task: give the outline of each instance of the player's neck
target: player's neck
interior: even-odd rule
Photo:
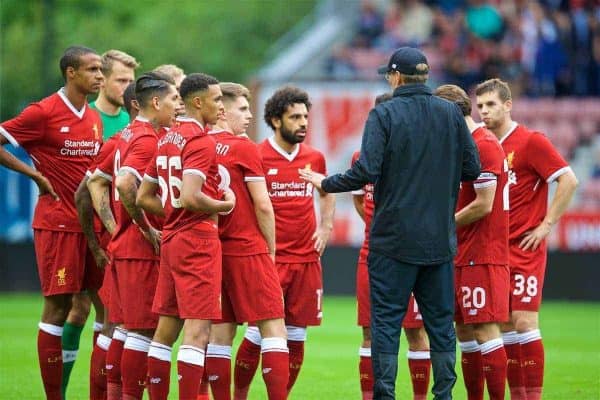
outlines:
[[[206,128],[206,124],[204,120],[203,119],[202,115],[199,110],[193,108],[189,110],[187,106],[186,108],[186,112],[185,117],[193,119],[197,121],[203,128],[204,129]]]
[[[116,106],[112,103],[108,101],[108,100],[102,92],[101,91],[98,97],[95,102],[95,105],[97,109],[108,115],[116,115],[120,112],[121,108],[120,106]]]
[[[64,87],[63,92],[66,97],[73,106],[78,110],[82,110],[87,102],[87,94],[83,93],[79,90],[73,85],[72,85],[67,82]]]
[[[509,131],[513,123],[512,119],[510,118],[506,118],[503,123],[493,130],[492,131],[494,134],[499,140],[503,138]]]
[[[282,135],[275,134],[274,139],[277,145],[282,149],[289,154],[293,153],[299,145],[298,143],[292,144],[284,140],[281,136]]]
[[[232,133],[232,131],[227,122],[227,121],[219,119],[215,126],[220,129],[224,131]]]
[[[465,116],[465,121],[470,132],[472,132],[478,128],[479,126],[473,119],[471,116]]]

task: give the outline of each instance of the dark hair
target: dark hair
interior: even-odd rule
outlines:
[[[390,93],[379,94],[375,99],[375,105],[378,105],[382,103],[392,99],[393,97],[394,96]]]
[[[135,93],[136,83],[132,81],[127,87],[123,94],[123,96],[124,106],[129,115],[130,114],[131,114],[132,105],[132,101],[137,99],[136,98]]]
[[[446,84],[447,85],[442,85],[437,88],[434,94],[437,96],[447,100],[456,104],[460,109],[464,117],[471,115],[472,109],[472,105],[471,100],[467,94],[463,89],[456,85]]]
[[[496,92],[502,102],[505,102],[512,99],[511,91],[507,83],[497,78],[493,78],[485,81],[477,85],[475,91],[476,96],[480,96],[486,93],[492,92]]]
[[[97,54],[96,50],[83,46],[71,46],[66,49],[61,58],[59,64],[62,75],[66,80],[66,71],[68,67],[73,67],[74,69],[78,69],[81,63],[81,57],[87,54]]]
[[[174,86],[175,84],[174,80],[168,75],[156,72],[148,72],[141,75],[135,82],[135,98],[141,108],[147,106],[149,100],[156,95],[163,97],[168,93],[170,86]]]
[[[203,91],[207,90],[210,85],[218,85],[219,81],[215,77],[202,73],[193,73],[187,76],[181,83],[179,91],[181,96],[184,101],[194,94]]]
[[[264,120],[272,129],[276,129],[272,123],[272,118],[281,118],[289,106],[300,103],[306,105],[308,111],[312,105],[306,92],[294,86],[285,86],[285,87],[278,89],[267,101],[264,108]]]

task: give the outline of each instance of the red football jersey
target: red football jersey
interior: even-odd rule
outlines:
[[[119,171],[126,171],[131,173],[141,180],[146,169],[152,160],[156,152],[159,135],[148,120],[138,116],[132,123],[122,130],[114,151],[112,175],[113,179],[113,202],[117,226],[111,242],[111,254],[117,259],[143,259],[158,260],[151,245],[143,236],[138,226],[134,223],[121,201],[115,185]],[[149,221],[155,229],[161,229],[162,224],[161,219],[151,215],[147,215]]]
[[[362,190],[351,192],[354,194],[363,195],[365,227],[363,244],[360,251],[359,258],[359,262],[367,262],[369,246],[370,226],[374,211],[374,185],[371,183],[365,185]],[[361,153],[357,151],[353,155],[351,165],[353,165],[358,159]]]
[[[114,157],[114,153],[120,136],[120,132],[110,137],[107,141],[104,142],[97,155],[92,161],[88,168],[86,175],[90,176],[96,172],[108,180],[112,182],[112,168]]]
[[[194,119],[179,117],[175,125],[158,141],[158,149],[153,161],[148,165],[144,179],[148,179],[158,184],[165,215],[162,241],[167,243],[177,232],[192,226],[206,230],[213,238],[217,228],[216,223],[210,219],[211,214],[191,212],[181,207],[180,196],[183,174],[193,174],[203,177],[205,181],[201,189],[203,193],[213,198],[217,198],[217,179],[218,171],[216,162],[215,143],[214,139],[206,134],[200,123]]]
[[[495,136],[489,131],[483,127],[479,127],[472,133],[479,152],[481,165],[481,172],[478,178],[472,182],[462,182],[457,203],[457,210],[461,210],[476,198],[475,189],[485,187],[496,182],[496,188],[492,210],[489,214],[477,221],[457,229],[458,250],[455,259],[455,266],[476,265],[508,265],[508,239],[509,219],[508,168],[503,149]]]
[[[224,190],[228,187],[236,194],[236,204],[232,212],[227,216],[219,216],[219,234],[222,244],[222,254],[227,255],[242,256],[268,253],[268,245],[260,229],[254,209],[254,204],[247,186],[247,182],[265,181],[262,160],[256,145],[247,138],[236,136],[229,132],[221,131],[213,131],[212,135],[216,142],[216,154],[220,178],[219,189]]]
[[[306,144],[299,144],[294,152],[289,154],[275,143],[274,136],[260,143],[258,147],[263,159],[263,165],[267,181],[267,188],[275,211],[276,227],[276,261],[280,263],[302,263],[315,261],[319,260],[319,254],[314,248],[314,241],[311,239],[317,228],[313,194],[314,190],[313,185],[300,179],[298,169],[310,169],[322,174],[326,174],[326,165],[324,155]]]
[[[32,226],[36,229],[76,232],[82,232],[80,226],[74,201],[74,193],[85,175],[90,164],[100,149],[102,142],[102,123],[99,115],[86,104],[79,111],[72,105],[62,90],[36,103],[31,104],[16,117],[0,124],[0,132],[13,146],[22,146],[28,153],[32,159],[36,168],[49,180],[61,200],[56,201],[49,195],[40,196],[35,209]]]
[[[548,190],[548,184],[554,181],[561,175],[569,170],[569,165],[554,147],[546,136],[539,132],[531,131],[524,126],[514,123],[509,132],[499,140],[505,152],[509,170],[510,214],[509,240],[521,238],[524,233],[537,227],[543,220],[547,212]]]

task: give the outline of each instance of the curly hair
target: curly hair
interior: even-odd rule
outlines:
[[[277,90],[266,102],[264,110],[264,121],[275,131],[275,127],[272,122],[273,117],[281,119],[289,106],[300,103],[306,105],[308,111],[312,105],[306,92],[294,86],[286,86]]]
[[[215,77],[202,73],[193,73],[185,77],[185,79],[181,82],[181,86],[179,90],[181,96],[184,101],[187,101],[189,97],[195,94],[206,90],[212,85],[218,85],[219,81]]]

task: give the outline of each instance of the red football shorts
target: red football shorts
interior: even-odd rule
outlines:
[[[367,263],[359,259],[357,270],[357,297],[358,319],[358,325],[362,327],[369,327],[371,322],[370,307],[370,295],[368,269]],[[408,329],[423,328],[423,321],[413,294],[411,293],[405,316],[402,325],[403,329]]]
[[[98,292],[102,301],[106,308],[106,312],[108,312],[108,319],[110,323],[118,324],[123,323],[123,319],[120,301],[118,294],[118,290],[116,287],[116,280],[114,277],[116,273],[113,262],[106,265],[104,273],[104,279],[102,287]]]
[[[283,318],[284,314],[283,294],[275,266],[268,254],[258,254],[245,256],[235,256],[223,255],[222,298],[222,318],[213,323],[231,322],[241,323],[261,321],[270,319]]]
[[[152,260],[130,259],[117,259],[113,261],[113,265],[116,272],[113,276],[115,283],[113,287],[115,290],[111,292],[111,297],[116,294],[120,303],[122,314],[123,324],[126,329],[155,329],[158,321],[158,315],[152,312],[152,304],[157,283],[158,276],[159,262]]]
[[[510,241],[509,248],[510,282],[511,286],[510,310],[533,311],[538,312],[541,304],[547,257],[547,251],[545,240],[536,251],[524,251],[518,248],[520,241]]]
[[[102,286],[104,279],[105,269],[98,266],[91,251],[87,246],[87,240],[86,242],[86,248],[85,271],[84,280],[83,284],[83,288],[87,289],[91,291],[98,291]]]
[[[321,324],[322,314],[322,297],[323,293],[322,278],[322,273],[320,261],[304,263],[276,263],[277,270],[281,287],[283,291],[285,311],[285,324],[300,327],[311,326],[317,326]]]
[[[216,230],[211,233],[196,228],[192,228],[179,232],[168,241],[161,246],[161,252],[160,273],[152,310],[157,314],[164,315],[177,316],[182,319],[190,319],[213,320],[221,318],[221,244]]]
[[[94,272],[86,268],[87,243],[82,233],[34,229],[34,245],[42,292],[43,296],[78,293],[87,288],[85,285],[92,277],[86,278],[86,273]]]
[[[455,319],[457,323],[469,324],[495,322],[505,322],[509,320],[510,275],[508,265],[476,265],[472,266],[455,266]]]

